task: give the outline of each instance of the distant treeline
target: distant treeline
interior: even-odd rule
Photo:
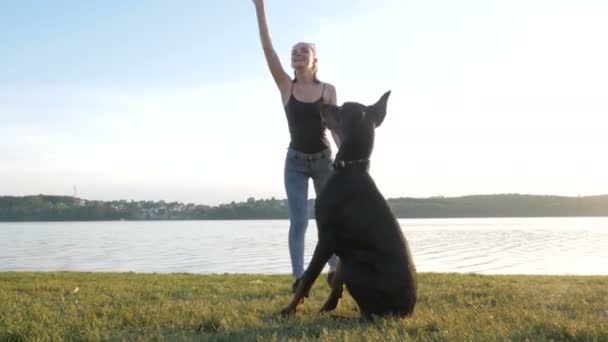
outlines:
[[[89,221],[112,220],[234,220],[257,219],[288,219],[288,208],[286,199],[258,199],[250,198],[246,201],[212,206],[160,201],[95,201],[66,196],[37,195],[20,197],[0,196],[0,221]],[[511,194],[500,194],[496,195],[478,195],[458,197],[404,198],[392,198],[387,200],[397,218],[456,218],[479,217],[552,217],[575,216],[608,216],[608,195],[579,197],[546,196]],[[310,218],[314,217],[313,200],[309,200]]]

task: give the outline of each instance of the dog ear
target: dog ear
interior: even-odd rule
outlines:
[[[382,97],[373,105],[367,107],[367,111],[374,116],[374,121],[376,127],[380,126],[384,119],[386,115],[387,109],[387,101],[391,92],[390,90],[383,94]]]

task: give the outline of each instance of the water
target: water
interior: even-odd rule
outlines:
[[[202,274],[221,273],[290,273],[287,239],[288,220],[272,221],[185,221],[0,223],[0,271],[33,271],[152,272],[165,273],[182,272]],[[608,275],[608,217],[596,218],[498,218],[476,219],[401,219],[400,222],[408,240],[419,272],[447,272],[493,274],[547,274]],[[310,260],[316,241],[316,224],[311,219],[306,239],[306,261]]]

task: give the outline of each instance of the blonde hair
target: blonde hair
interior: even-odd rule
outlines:
[[[317,51],[316,46],[314,43],[304,42],[299,42],[294,45],[293,45],[292,49],[297,48],[295,47],[303,45],[307,47],[312,51],[313,57],[317,58]],[[313,65],[312,70],[313,78],[313,82],[318,83],[320,83],[319,79],[317,78],[318,66],[316,61]],[[296,82],[297,81],[296,76],[296,72],[294,69],[294,82]]]

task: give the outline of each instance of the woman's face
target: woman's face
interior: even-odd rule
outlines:
[[[291,64],[292,68],[296,69],[300,69],[307,68],[312,69],[316,62],[316,57],[314,52],[314,48],[310,44],[306,43],[297,43],[292,49],[291,60]]]

